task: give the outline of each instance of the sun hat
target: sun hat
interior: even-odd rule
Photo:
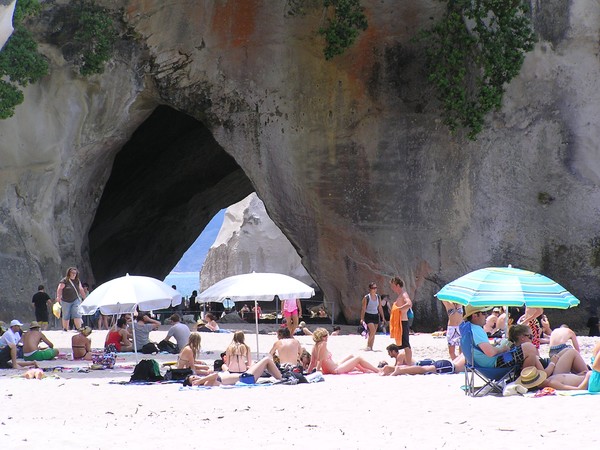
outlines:
[[[524,368],[521,372],[521,376],[514,382],[530,389],[537,386],[541,384],[546,380],[547,376],[546,372],[542,370],[539,370],[534,366]]]
[[[494,307],[493,310],[493,312],[499,312],[501,311],[499,307]]]
[[[60,318],[61,314],[61,305],[59,302],[55,302],[52,308],[52,311],[54,315],[56,318]]]
[[[465,313],[465,318],[467,318],[474,314],[478,312],[483,312],[492,309],[492,306],[490,306],[474,307],[470,305],[466,305],[464,315]]]
[[[32,321],[29,326],[29,328],[30,330],[36,328],[40,328],[40,324],[36,321]]]
[[[79,331],[86,337],[90,335],[92,331],[92,328],[88,326],[85,326],[79,329]]]
[[[15,319],[10,322],[10,327],[17,326],[21,327],[24,325],[21,322],[16,319]]]

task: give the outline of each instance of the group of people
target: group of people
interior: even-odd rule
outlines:
[[[360,322],[366,326],[368,331],[366,350],[372,352],[376,333],[380,325],[389,325],[389,334],[399,348],[404,350],[408,362],[412,361],[412,352],[409,339],[410,331],[410,327],[409,320],[412,313],[412,301],[409,296],[404,287],[404,281],[398,277],[393,277],[390,282],[390,287],[397,297],[391,305],[388,324],[385,317],[382,299],[378,293],[378,288],[377,283],[373,282],[369,283],[369,292],[363,297],[361,307],[360,318]]]
[[[549,349],[549,357],[542,357],[539,352],[539,340],[535,341],[532,319],[541,316],[543,311],[526,312],[524,319],[519,320],[508,329],[508,335],[497,342],[490,342],[490,337],[485,329],[490,308],[482,307],[474,307],[467,305],[464,312],[466,322],[470,327],[473,337],[473,355],[475,365],[483,367],[517,367],[520,373],[528,380],[534,378],[540,382],[534,385],[529,382],[528,387],[550,387],[561,390],[587,389],[594,392],[600,392],[600,343],[593,349],[593,361],[590,369],[580,354],[577,336],[568,326],[564,325],[552,331],[548,339]]]
[[[37,361],[42,361],[54,359],[58,354],[58,350],[54,348],[53,344],[44,334],[41,330],[41,325],[36,321],[31,322],[26,332],[22,330],[23,324],[19,320],[15,319],[10,322],[10,326],[0,337],[0,368],[14,368],[37,367]]]

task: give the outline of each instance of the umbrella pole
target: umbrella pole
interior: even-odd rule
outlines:
[[[137,347],[136,343],[135,328],[135,322],[133,313],[131,313],[131,317],[132,321],[131,320],[132,326],[133,341],[135,357],[136,364],[137,366],[138,360]]]
[[[255,321],[256,341],[256,349],[257,361],[260,360],[259,354],[259,350],[258,321],[258,308],[257,301],[255,298],[254,302],[255,306]]]

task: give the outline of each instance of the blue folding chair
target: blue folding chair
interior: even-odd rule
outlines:
[[[489,394],[502,395],[504,385],[508,382],[512,381],[516,372],[516,366],[500,368],[481,367],[476,365],[474,359],[474,351],[475,345],[470,321],[463,321],[459,327],[461,335],[461,349],[465,358],[465,394],[474,397],[481,396]],[[483,386],[475,387],[476,379],[483,381]]]

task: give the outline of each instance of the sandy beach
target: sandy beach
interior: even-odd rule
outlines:
[[[360,374],[325,376],[325,382],[292,386],[284,385],[232,388],[182,389],[180,384],[129,385],[115,383],[129,380],[135,360],[135,354],[120,354],[115,369],[78,372],[89,368],[91,363],[61,359],[39,363],[43,367],[64,367],[41,380],[29,380],[22,377],[23,371],[0,370],[0,390],[2,401],[0,416],[0,442],[3,448],[20,449],[42,448],[81,449],[101,449],[117,445],[123,448],[197,448],[241,445],[246,448],[320,448],[329,449],[388,448],[431,449],[477,448],[490,445],[500,449],[515,445],[524,448],[549,447],[594,448],[599,441],[595,423],[600,397],[591,395],[542,397],[468,398],[462,391],[464,374],[387,377]],[[384,348],[391,342],[388,336],[377,335],[374,352],[363,351],[366,340],[357,334],[331,337],[328,344],[336,361],[351,353],[360,354],[375,364],[388,358]],[[446,339],[426,334],[410,336],[415,359],[447,359]],[[233,335],[225,333],[202,333],[202,360],[213,362],[229,343]],[[70,353],[70,340],[73,332],[47,331],[46,335],[62,353]],[[275,335],[259,334],[260,355],[267,353],[275,340]],[[580,337],[584,360],[589,361],[591,349],[598,338]],[[102,348],[106,331],[94,331],[91,336],[93,348]],[[247,326],[247,342],[255,353],[257,336]],[[161,363],[176,360],[176,355],[141,355],[154,358]],[[160,330],[151,333],[151,339],[158,342],[169,328],[162,325]],[[298,338],[309,351],[313,345],[310,335]],[[541,346],[541,356],[547,356],[547,346]]]

